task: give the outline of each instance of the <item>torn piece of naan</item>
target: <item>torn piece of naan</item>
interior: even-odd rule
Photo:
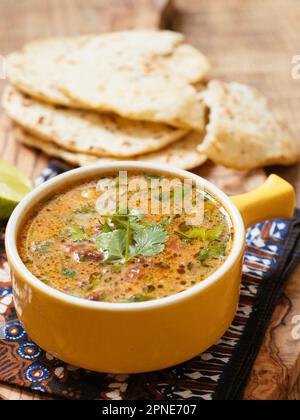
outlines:
[[[9,117],[15,122],[34,135],[47,141],[51,141],[63,148],[70,151],[96,155],[100,157],[107,156],[114,156],[120,158],[129,158],[134,156],[157,151],[178,140],[187,134],[188,130],[183,130],[162,124],[147,122],[141,122],[125,119],[116,115],[95,113],[88,111],[71,110],[67,108],[50,105],[23,94],[11,86],[6,88],[3,98],[3,106]]]
[[[209,122],[206,128],[206,135],[198,150],[206,154],[214,162],[234,169],[248,170],[273,164],[290,165],[299,161],[299,146],[291,135],[281,117],[274,113],[269,107],[267,99],[255,89],[246,85],[234,82],[228,83],[217,81],[211,81],[206,90],[202,92],[203,99],[209,110]]]
[[[136,157],[134,160],[155,163],[165,164],[186,170],[195,168],[200,166],[207,160],[206,156],[198,152],[197,151],[197,146],[201,140],[201,134],[194,132],[184,138],[160,151]],[[87,154],[71,152],[62,148],[51,142],[47,142],[36,137],[35,137],[18,126],[14,129],[17,140],[26,145],[36,148],[53,157],[59,158],[75,166],[84,166],[97,163],[105,163],[115,161],[119,161],[120,159],[105,157],[101,158]]]

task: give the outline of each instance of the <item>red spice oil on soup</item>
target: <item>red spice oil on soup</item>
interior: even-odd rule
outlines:
[[[160,214],[143,213],[136,208],[130,208],[110,214],[98,213],[97,201],[103,192],[98,187],[99,177],[69,186],[40,203],[31,215],[29,214],[18,239],[19,254],[29,271],[44,283],[60,291],[73,296],[94,301],[117,302],[139,302],[166,297],[183,291],[204,280],[221,266],[228,255],[232,244],[232,227],[230,218],[220,203],[207,192],[201,191],[194,185],[191,190],[193,199],[200,193],[203,198],[203,216],[200,225],[191,224],[187,214],[183,212],[174,214],[174,201],[170,198],[171,210],[170,215]],[[150,206],[150,199],[156,199],[161,207],[165,199],[164,194],[150,195],[151,179],[160,178],[156,175],[129,173],[128,181],[139,178],[147,182],[148,187],[145,192]],[[117,179],[117,175],[110,174],[100,179],[111,182]],[[163,178],[172,181],[171,177],[165,176]]]

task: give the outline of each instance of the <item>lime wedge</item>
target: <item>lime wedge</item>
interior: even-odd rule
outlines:
[[[0,220],[8,219],[14,209],[19,202],[31,191],[32,187],[31,181],[14,166],[0,159]]]

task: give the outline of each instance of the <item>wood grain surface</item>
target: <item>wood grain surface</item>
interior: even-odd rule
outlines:
[[[291,76],[291,61],[293,56],[300,53],[300,2],[293,0],[280,1],[276,0],[210,0],[180,0],[174,1],[152,0],[44,0],[0,0],[0,56],[22,46],[25,42],[41,37],[87,33],[140,27],[170,27],[185,34],[190,42],[207,54],[213,65],[213,77],[225,80],[234,80],[253,84],[266,94],[283,113],[296,137],[300,140],[300,119],[298,101],[300,90],[300,80],[294,80]],[[300,340],[293,339],[292,331],[295,326],[292,322],[295,316],[300,314],[300,268],[291,278],[272,319],[262,348],[253,370],[245,395],[245,399],[300,399],[300,383],[298,379],[300,372]],[[34,152],[16,143],[6,119],[1,117],[0,126],[0,157],[14,163],[30,176],[34,178],[48,162],[43,154]],[[300,165],[289,168],[274,168],[270,169],[292,182],[297,191],[297,201],[300,206]],[[0,385],[0,397],[7,399],[40,399],[39,395],[15,389],[6,385]],[[0,92],[6,82],[0,81]]]
[[[277,307],[269,326],[261,349],[249,379],[245,394],[245,399],[252,400],[259,400],[263,399],[274,400],[280,400],[289,398],[300,399],[300,394],[299,389],[300,379],[299,375],[300,369],[300,360],[299,356],[300,346],[300,341],[294,331],[296,326],[296,317],[300,315],[300,289],[299,284],[300,266],[290,279]],[[297,322],[300,323],[300,316]]]

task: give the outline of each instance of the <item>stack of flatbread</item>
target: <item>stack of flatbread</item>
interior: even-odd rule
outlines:
[[[299,158],[298,148],[281,119],[269,109],[266,99],[252,88],[236,83],[209,82],[210,65],[204,55],[186,42],[181,34],[169,31],[127,31],[100,35],[49,39],[28,44],[20,51],[7,56],[7,75],[11,83],[4,92],[3,107],[16,125],[16,136],[22,143],[39,149],[52,156],[58,157],[72,164],[81,166],[99,162],[106,162],[118,160],[136,160],[163,163],[185,169],[195,168],[203,164],[208,158],[225,166],[237,169],[251,169],[271,164],[294,164]]]

